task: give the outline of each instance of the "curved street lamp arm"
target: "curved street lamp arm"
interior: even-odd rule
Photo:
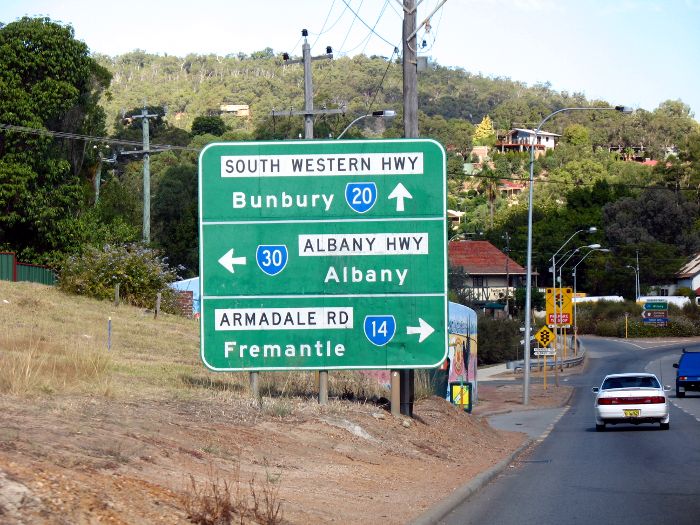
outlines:
[[[570,236],[564,243],[552,256],[552,258],[553,262],[555,258],[568,243],[578,234],[584,231],[586,231],[586,229],[580,229]]]
[[[349,124],[346,127],[339,135],[336,139],[340,139],[348,130],[351,127],[360,120],[370,116],[372,116],[372,114],[366,114],[360,116],[355,119]]]

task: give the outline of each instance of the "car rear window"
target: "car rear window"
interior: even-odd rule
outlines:
[[[629,388],[660,388],[658,381],[654,377],[648,376],[630,376],[628,377],[617,377],[607,378],[604,382],[602,386],[603,389]]]

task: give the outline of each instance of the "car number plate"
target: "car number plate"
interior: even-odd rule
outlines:
[[[623,410],[625,417],[639,417],[640,413],[640,409],[627,409]]]

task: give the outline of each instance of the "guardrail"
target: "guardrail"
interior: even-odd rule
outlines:
[[[553,371],[555,366],[564,367],[568,368],[582,364],[585,357],[585,347],[581,345],[579,339],[579,349],[576,356],[561,359],[559,355],[557,358],[549,358],[539,359],[535,357],[530,360],[530,370],[546,367]],[[524,368],[524,360],[520,360],[516,361],[511,361],[507,367],[511,369],[515,372],[520,371]]]

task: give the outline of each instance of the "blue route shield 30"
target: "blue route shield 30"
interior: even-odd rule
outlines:
[[[377,189],[374,182],[356,182],[354,183],[348,183],[346,186],[345,195],[346,201],[350,208],[358,213],[364,213],[370,210],[374,205],[377,199]]]
[[[369,316],[366,316],[364,322],[364,331],[366,336],[371,343],[377,346],[384,346],[394,337],[396,330],[396,322],[393,315],[373,315]]]
[[[265,274],[272,276],[279,274],[283,270],[287,263],[288,259],[288,251],[286,245],[258,245],[256,253],[256,260],[259,267]]]

